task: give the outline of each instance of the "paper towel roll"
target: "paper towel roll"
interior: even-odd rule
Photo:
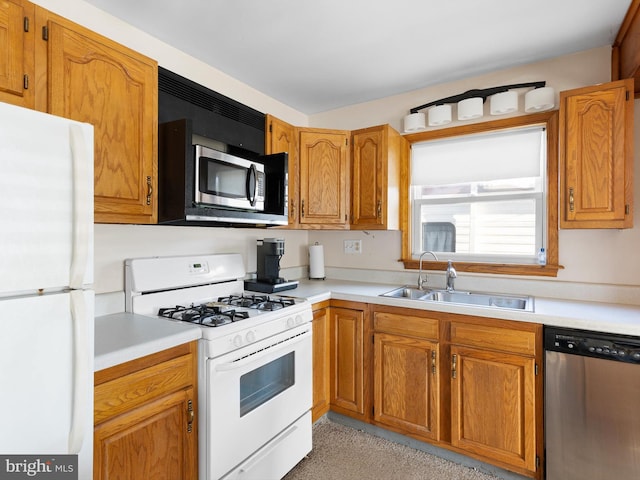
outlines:
[[[323,246],[316,242],[314,245],[309,246],[309,279],[325,279],[324,260],[324,255]]]

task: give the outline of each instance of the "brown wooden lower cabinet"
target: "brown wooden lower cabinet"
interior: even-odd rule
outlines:
[[[535,423],[535,359],[513,354],[453,346],[452,351],[452,362],[456,364],[456,376],[452,379],[451,396],[451,411],[452,445],[463,450],[494,459],[517,468],[534,472],[536,467]]]
[[[373,315],[374,341],[374,377],[373,381],[374,395],[374,410],[373,419],[377,423],[400,429],[407,433],[412,433],[429,440],[439,440],[439,369],[438,320],[420,317],[407,312],[375,311]]]
[[[331,410],[348,415],[363,421],[368,421],[371,415],[366,406],[369,404],[367,388],[369,381],[365,378],[369,371],[369,348],[366,344],[369,340],[368,315],[368,305],[352,302],[332,301],[330,309],[330,368],[331,376],[330,399]]]
[[[329,300],[313,305],[313,312],[312,330],[313,338],[313,388],[312,421],[314,422],[329,411],[330,397],[330,325]]]
[[[116,480],[152,478],[156,480],[192,480],[197,478],[197,378],[196,341],[100,371],[95,373],[94,438],[94,480]]]
[[[544,478],[542,340],[542,325],[523,322],[332,300],[330,304],[331,410],[477,459],[537,480]]]

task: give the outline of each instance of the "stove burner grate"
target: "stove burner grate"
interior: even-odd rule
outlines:
[[[232,295],[218,298],[218,302],[233,306],[239,306],[258,310],[269,311],[278,310],[295,304],[295,300],[293,298],[283,297],[271,297],[267,295]]]
[[[216,327],[221,326],[244,319],[249,318],[249,313],[245,311],[237,311],[233,309],[224,309],[219,306],[205,305],[178,306],[159,309],[158,315],[164,317],[202,325],[209,327]]]

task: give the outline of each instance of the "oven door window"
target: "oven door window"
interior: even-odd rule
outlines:
[[[294,385],[295,381],[295,351],[294,351],[255,369],[245,374],[240,377],[240,416],[242,417],[287,389]]]

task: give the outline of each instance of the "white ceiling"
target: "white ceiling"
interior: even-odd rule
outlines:
[[[510,67],[588,49],[612,44],[632,0],[539,0],[532,2],[517,0],[234,0],[85,0],[93,5],[305,114],[312,114]]]

